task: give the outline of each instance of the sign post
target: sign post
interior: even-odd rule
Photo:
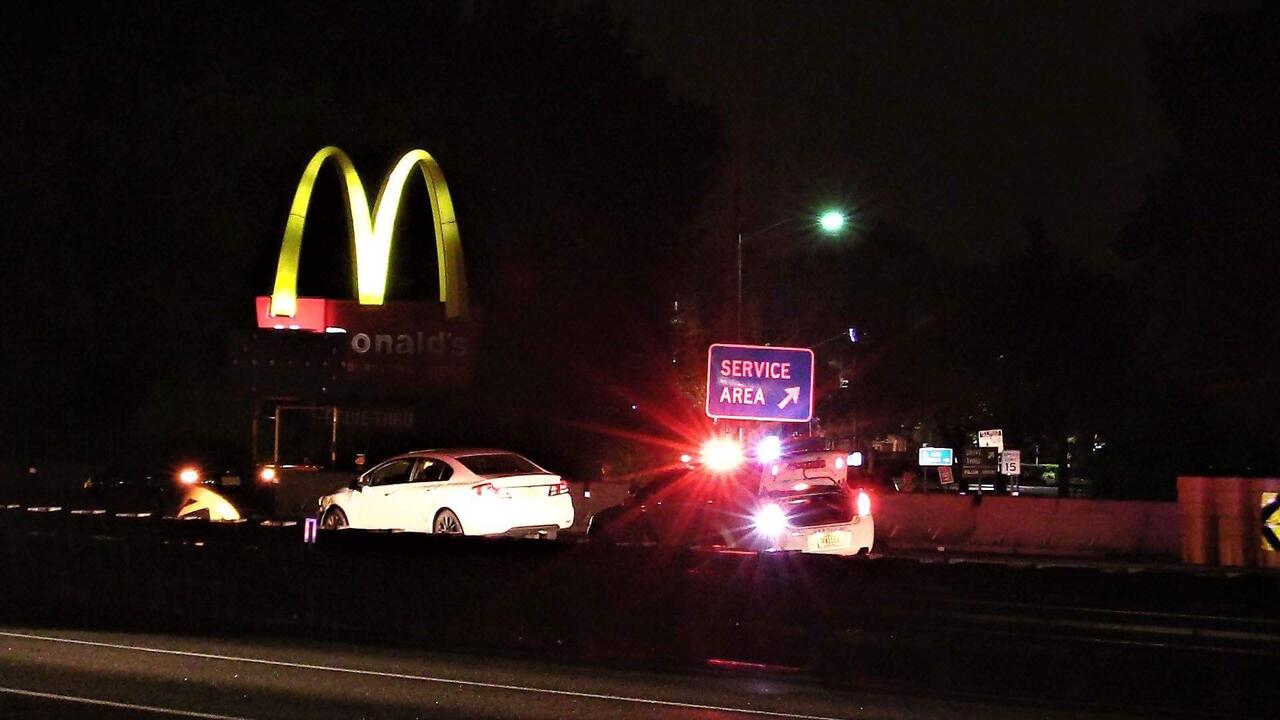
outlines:
[[[918,464],[921,468],[921,492],[928,492],[927,480],[929,467],[939,467],[939,485],[943,485],[941,470],[945,467],[949,471],[954,459],[952,448],[930,447],[921,447],[918,452]]]
[[[708,353],[706,413],[710,418],[789,422],[807,422],[812,418],[813,400],[814,356],[812,349],[799,348],[726,344],[712,344]]]

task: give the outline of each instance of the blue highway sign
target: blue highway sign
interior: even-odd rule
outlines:
[[[918,460],[918,465],[927,467],[930,466],[949,466],[953,465],[954,457],[952,448],[931,447],[923,447],[919,449]]]
[[[793,422],[806,422],[812,418],[813,397],[814,355],[811,349],[785,347],[714,344],[709,347],[706,412],[711,418]]]

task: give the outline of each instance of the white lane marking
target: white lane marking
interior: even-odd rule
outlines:
[[[711,705],[626,696],[514,685],[380,671],[309,664],[239,656],[232,656],[75,639],[59,637],[0,631],[0,637],[6,637],[176,656],[246,663],[365,676],[369,676],[434,683],[601,700],[686,709],[726,712],[766,717],[793,718],[800,720],[843,720],[835,717],[788,713],[754,709]]]
[[[98,706],[102,706],[134,711],[157,713],[209,720],[250,720],[245,717],[206,713],[161,707],[127,703],[91,698],[40,692],[6,687],[0,687],[0,693]]]

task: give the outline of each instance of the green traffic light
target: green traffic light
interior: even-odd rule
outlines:
[[[824,232],[831,233],[836,233],[841,231],[844,227],[846,223],[846,217],[844,213],[837,210],[829,210],[821,215],[819,219],[819,223]]]

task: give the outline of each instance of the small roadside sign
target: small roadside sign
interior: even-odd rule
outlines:
[[[807,348],[714,344],[709,347],[707,380],[706,413],[711,418],[791,422],[807,422],[812,418],[813,398],[814,352]]]
[[[964,448],[962,458],[962,478],[993,476],[997,473],[998,455],[996,448],[988,447],[980,447],[976,448]]]
[[[929,447],[921,447],[918,453],[918,465],[927,467],[934,466],[934,467],[951,466],[954,461],[953,448]]]
[[[945,486],[952,485],[955,481],[952,466],[938,467],[939,479],[940,485]]]
[[[999,470],[1000,474],[1011,476],[1016,476],[1020,475],[1020,450],[1008,450],[1000,453]]]
[[[995,448],[999,451],[1003,451],[1004,447],[1002,429],[978,430],[978,447],[986,447]]]

